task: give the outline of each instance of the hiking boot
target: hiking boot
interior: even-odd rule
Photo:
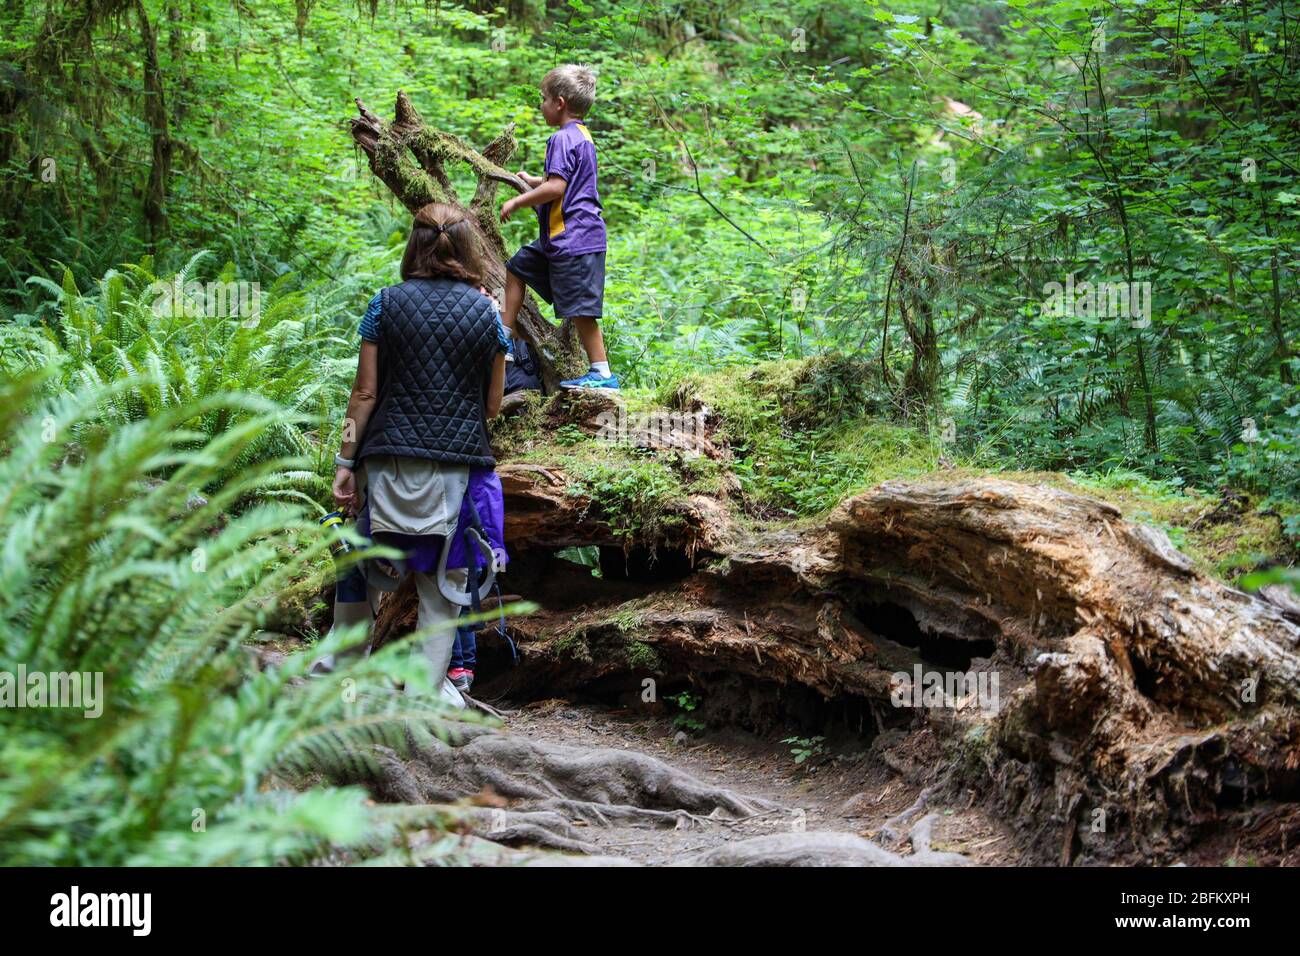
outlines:
[[[583,375],[575,379],[560,381],[560,387],[567,389],[581,389],[585,388],[604,389],[615,391],[619,390],[619,383],[616,375],[603,376],[594,370],[590,370]]]
[[[457,690],[463,693],[468,693],[472,685],[474,677],[473,671],[462,668],[454,668],[448,672],[448,677]]]

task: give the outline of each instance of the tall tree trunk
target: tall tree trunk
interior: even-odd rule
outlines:
[[[136,9],[144,52],[144,115],[152,133],[152,161],[144,198],[143,212],[149,231],[149,242],[151,249],[167,231],[166,201],[173,145],[171,141],[155,32],[150,22],[142,0],[136,0]]]

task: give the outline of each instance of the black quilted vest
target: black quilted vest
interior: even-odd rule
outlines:
[[[382,313],[379,320],[379,384],[377,401],[356,456],[358,460],[373,455],[408,456],[450,464],[494,467],[486,426],[485,395],[489,372],[498,348],[496,312],[489,300],[471,285],[454,279],[412,279],[382,290]]]

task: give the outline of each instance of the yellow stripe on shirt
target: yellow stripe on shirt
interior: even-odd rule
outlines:
[[[565,226],[562,209],[562,198],[553,202],[549,215],[549,237],[553,238],[564,232]],[[586,140],[594,145],[594,140],[585,125],[579,122],[577,125],[579,130]]]

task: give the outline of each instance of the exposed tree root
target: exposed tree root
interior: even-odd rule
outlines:
[[[624,825],[676,829],[730,825],[784,809],[770,800],[742,796],[726,789],[708,786],[692,776],[652,757],[628,751],[551,745],[467,724],[453,733],[451,742],[431,741],[404,758],[387,747],[375,747],[380,776],[364,781],[380,798],[414,804],[456,802],[491,794],[509,801],[510,808],[471,806],[461,811],[462,832],[468,835],[460,851],[471,862],[481,865],[569,862],[539,853],[509,853],[505,847],[590,855],[606,864],[599,845],[581,838],[575,820],[596,828]],[[913,828],[913,855],[903,856],[851,834],[818,832],[789,834],[735,842],[713,852],[684,857],[681,864],[771,866],[802,865],[960,865],[967,862],[963,856],[930,851],[927,825],[923,835]]]
[[[574,852],[557,852],[558,847],[546,846],[510,847],[500,842],[472,834],[461,837],[458,853],[470,865],[484,867],[518,866],[607,867],[631,867],[639,864],[622,857]],[[445,858],[446,848],[431,845],[426,852],[428,860],[441,863]],[[418,862],[424,859],[424,855],[417,851],[413,858]]]
[[[966,866],[970,861],[960,854],[934,851],[930,849],[930,828],[934,819],[932,814],[918,823],[911,834],[915,853],[908,855],[897,854],[854,834],[827,831],[777,834],[759,837],[720,846],[683,862],[688,865],[721,866],[801,866],[824,867],[832,866],[877,867],[912,866]]]
[[[562,813],[551,811],[518,811],[499,809],[474,808],[467,813],[467,820],[472,824],[471,833],[504,846],[529,846],[572,853],[599,854],[599,848],[579,838],[576,830]]]
[[[935,787],[926,787],[918,796],[914,803],[903,811],[888,820],[881,828],[880,834],[882,842],[890,845],[901,843],[904,838],[898,829],[924,810],[931,797],[934,795]],[[928,838],[928,828],[926,834]]]
[[[776,806],[769,801],[745,798],[725,789],[708,786],[692,776],[648,755],[623,750],[582,748],[545,744],[514,735],[468,730],[462,738],[449,743],[435,740],[417,749],[411,759],[401,760],[391,750],[383,753],[381,779],[371,785],[383,798],[410,803],[450,802],[488,790],[514,802],[517,809],[558,810],[597,825],[606,825],[612,820],[646,822],[676,826],[686,819],[696,823],[711,815],[740,819]]]

